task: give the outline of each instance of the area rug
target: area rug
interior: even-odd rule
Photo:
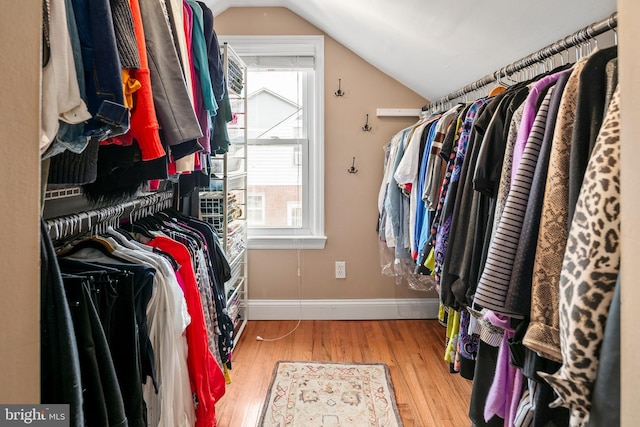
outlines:
[[[276,363],[270,385],[258,425],[260,427],[383,427],[401,427],[402,423],[399,416],[387,365],[383,364],[307,362],[280,361]]]

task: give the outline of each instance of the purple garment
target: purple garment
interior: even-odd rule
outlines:
[[[510,318],[506,316],[498,314],[488,310],[483,317],[493,325],[505,329],[499,350],[494,379],[488,394],[484,411],[484,417],[487,422],[495,415],[504,418],[504,427],[513,427],[517,410],[521,395],[523,384],[523,376],[520,370],[510,363],[508,340],[513,337],[515,331],[510,326]]]
[[[479,337],[476,335],[469,334],[470,318],[470,313],[466,310],[462,310],[461,313],[458,346],[457,353],[462,357],[469,360],[475,360],[477,355]]]
[[[203,135],[202,137],[198,138],[198,142],[203,149],[203,153],[210,153],[211,120],[209,112],[205,109],[201,93],[201,83],[197,73],[193,79],[194,91],[195,109],[196,115],[202,131]]]
[[[513,182],[523,155],[524,149],[533,125],[537,112],[537,107],[540,97],[548,87],[559,79],[562,75],[571,73],[572,69],[568,69],[542,78],[533,84],[524,104],[523,114],[513,152],[513,160],[511,174],[511,181]]]

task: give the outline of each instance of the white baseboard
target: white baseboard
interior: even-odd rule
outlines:
[[[414,298],[410,299],[352,299],[330,300],[247,300],[247,319],[252,320],[296,320],[300,318],[304,320],[360,320],[401,319],[433,319],[437,318],[439,303],[437,298]]]

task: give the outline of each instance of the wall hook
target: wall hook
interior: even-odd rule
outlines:
[[[345,92],[341,90],[341,79],[339,79],[339,86],[337,91],[333,93],[336,95],[334,96],[341,97],[345,95]]]
[[[353,157],[352,164],[352,165],[347,171],[352,174],[356,174],[358,171],[355,167],[355,157]]]
[[[363,131],[368,132],[372,130],[372,127],[368,125],[369,114],[366,114],[366,122],[364,126],[362,128]]]

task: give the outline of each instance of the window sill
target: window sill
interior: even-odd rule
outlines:
[[[324,249],[327,238],[326,236],[256,236],[248,238],[248,249],[274,249],[278,250],[283,249]]]

